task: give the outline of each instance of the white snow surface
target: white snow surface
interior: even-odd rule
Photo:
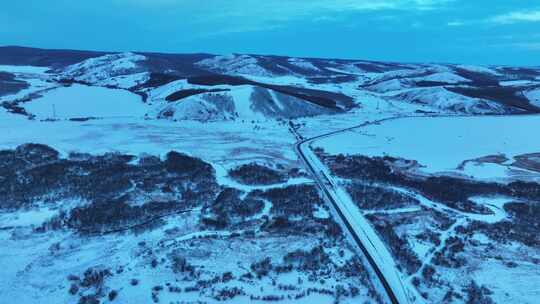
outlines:
[[[399,79],[390,79],[380,82],[379,82],[368,87],[367,88],[368,90],[376,92],[383,93],[401,90],[404,89],[409,88],[413,85],[405,80]]]
[[[466,78],[460,76],[454,73],[450,72],[440,72],[432,74],[431,74],[427,76],[414,78],[413,79],[417,81],[425,81],[442,82],[452,84],[466,82],[470,82],[470,80]]]
[[[501,75],[499,72],[492,68],[484,66],[476,65],[458,65],[457,67],[468,71],[475,72],[491,74],[492,75],[497,76]]]
[[[492,101],[469,97],[452,92],[442,87],[428,87],[426,88],[415,88],[413,89],[400,91],[388,95],[386,95],[395,100],[399,100],[413,104],[427,105],[428,106],[435,110],[442,110],[446,112],[477,114],[496,113],[503,114],[506,108],[497,103]]]
[[[478,284],[487,286],[493,293],[490,297],[497,303],[514,303],[533,304],[537,303],[540,296],[540,291],[538,288],[538,279],[540,276],[540,268],[536,264],[525,261],[516,260],[516,267],[509,267],[502,261],[495,259],[487,259],[476,268],[473,277]]]
[[[540,89],[533,89],[535,90],[526,91],[524,94],[528,99],[530,103],[534,105],[535,106],[540,107]]]
[[[301,99],[274,91],[270,89],[266,89],[251,85],[230,86],[226,85],[216,86],[212,89],[220,89],[224,91],[214,92],[206,92],[186,97],[176,101],[167,101],[166,96],[179,90],[192,89],[208,89],[204,87],[194,87],[181,80],[173,84],[160,87],[149,94],[152,109],[150,117],[178,120],[216,121],[241,120],[259,122],[281,118],[287,119],[291,118],[317,115],[332,112],[325,108]]]
[[[332,61],[328,62],[336,66],[332,67],[327,67],[325,68],[326,70],[342,74],[360,75],[373,74],[377,74],[375,73],[369,73],[360,68],[353,63],[339,63]]]
[[[147,106],[142,102],[141,98],[137,95],[127,91],[118,89],[112,89],[75,84],[68,87],[60,87],[49,91],[43,94],[43,96],[23,104],[24,108],[30,113],[35,115],[39,118],[71,118],[94,117],[143,117],[147,110]],[[53,108],[56,114],[54,117]]]
[[[140,62],[147,59],[145,56],[129,52],[124,53],[110,54],[94,58],[91,58],[76,64],[66,67],[63,72],[63,77],[73,78],[79,81],[87,82],[92,84],[105,86],[108,85],[116,85],[123,88],[128,88],[146,80],[147,75],[139,65]]]
[[[320,71],[320,69],[307,60],[300,58],[289,58],[288,60],[289,64],[291,64],[302,69],[310,71],[316,71],[314,72]]]
[[[247,55],[242,55],[232,54],[230,55],[226,55],[211,57],[213,58],[203,59],[195,64],[199,66],[210,70],[216,72],[238,75],[241,74],[246,74],[255,76],[259,76],[266,77],[274,75],[269,71],[259,65],[257,58]]]
[[[456,169],[461,162],[490,155],[504,154],[509,158],[522,154],[540,152],[540,141],[532,139],[530,131],[540,129],[540,116],[533,115],[529,116],[472,117],[406,118],[387,121],[377,125],[372,125],[352,131],[342,133],[318,141],[317,146],[332,154],[361,154],[369,156],[382,156],[386,155],[419,161],[424,166],[422,170],[429,173],[444,172],[450,172],[463,173]],[[483,177],[490,176],[493,171],[476,173],[477,177]],[[470,168],[466,172],[473,173]]]
[[[234,102],[235,107],[236,111],[240,117],[250,118],[258,120],[265,120],[266,117],[261,113],[254,111],[252,105],[251,100],[251,96],[253,92],[253,86],[240,86],[230,92],[231,95]]]
[[[522,86],[535,85],[540,83],[536,81],[524,80],[508,80],[506,81],[500,81],[498,85],[503,86],[518,87]]]
[[[27,226],[31,225],[36,227],[40,225],[52,217],[57,214],[57,211],[46,208],[40,208],[42,209],[27,210],[23,210],[16,213],[12,213],[0,214],[0,226]]]
[[[7,72],[17,74],[45,74],[46,71],[50,70],[50,67],[26,66],[4,65],[0,65],[0,71],[3,72]]]
[[[465,175],[476,178],[485,179],[502,179],[507,178],[509,174],[506,166],[494,163],[472,162],[468,162],[465,166],[463,172]]]
[[[2,137],[0,148],[11,149],[25,143],[41,143],[51,146],[65,155],[71,152],[81,152],[99,154],[110,152],[118,152],[136,155],[147,154],[164,156],[168,151],[175,150],[190,154],[209,162],[220,164],[225,161],[230,164],[252,162],[281,164],[287,167],[297,165],[297,158],[292,147],[295,140],[286,127],[272,121],[257,124],[237,122],[211,122],[185,121],[177,123],[165,120],[146,120],[142,118],[109,118],[98,120],[91,120],[83,123],[62,120],[53,122],[44,122],[37,120],[30,121],[19,115],[5,114],[15,119],[0,119],[0,133]]]

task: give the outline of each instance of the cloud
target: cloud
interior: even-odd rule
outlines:
[[[506,50],[504,51],[513,50],[536,51],[540,51],[540,41],[520,41],[522,42],[517,41],[519,42],[505,43],[493,43],[486,45],[493,48],[502,49]]]
[[[165,6],[190,9],[197,6],[202,8],[219,10],[225,12],[231,8],[240,8],[247,13],[259,10],[262,8],[278,8],[282,12],[289,12],[301,10],[307,11],[324,9],[333,11],[368,10],[400,9],[405,10],[430,10],[457,0],[380,0],[376,1],[370,0],[291,0],[287,1],[279,0],[268,0],[264,1],[256,0],[230,0],[226,1],[216,0],[208,0],[204,2],[197,0],[113,0],[117,3],[128,5],[151,7],[161,7]]]
[[[534,51],[540,50],[540,42],[523,42],[519,43],[514,43],[509,45],[511,46],[522,49]]]
[[[483,24],[491,24],[502,25],[519,23],[526,22],[540,22],[540,8],[539,10],[517,11],[507,13],[485,18],[473,20],[455,20],[447,22],[447,26],[452,27],[459,27],[476,24],[478,25]]]
[[[217,16],[255,16],[262,19],[275,17],[279,16],[285,18],[294,18],[325,13],[357,12],[366,11],[398,10],[407,11],[419,11],[434,10],[457,0],[380,0],[376,1],[372,0],[291,0],[287,1],[281,0],[229,0],[225,1],[217,0],[208,0],[204,1],[196,0],[114,0],[115,3],[126,6],[137,7],[141,7],[149,9],[161,9],[165,8],[175,10],[181,10],[185,12],[193,12],[205,14],[209,18]]]
[[[458,20],[454,21],[451,21],[447,23],[447,26],[454,27],[460,27],[466,25],[466,23],[462,21],[457,21]]]
[[[532,11],[517,11],[499,15],[489,18],[487,21],[491,23],[500,24],[511,24],[521,22],[540,22],[540,10],[534,10]]]
[[[430,11],[438,9],[457,0],[316,0],[228,0],[224,1],[214,0],[113,0],[117,4],[127,7],[160,14],[167,14],[169,20],[180,20],[185,24],[191,24],[194,31],[201,31],[204,36],[210,35],[214,36],[231,33],[262,31],[271,30],[285,26],[288,22],[303,21],[311,21],[340,22],[346,17],[356,13],[411,11]],[[202,29],[212,26],[212,31]]]

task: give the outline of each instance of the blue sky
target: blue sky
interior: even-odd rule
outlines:
[[[61,48],[124,51],[128,50],[165,52],[248,53],[312,57],[345,58],[415,62],[442,62],[523,65],[540,65],[540,0],[371,0],[101,0],[83,1],[61,0],[18,0],[4,2],[0,11],[0,45],[21,45],[48,48]]]

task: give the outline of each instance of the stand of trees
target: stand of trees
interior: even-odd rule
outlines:
[[[265,166],[260,165],[255,163],[251,163],[240,166],[229,171],[229,176],[235,180],[241,183],[249,185],[267,185],[272,184],[283,183],[287,180],[287,176],[283,173]]]
[[[470,197],[496,194],[531,200],[540,201],[540,184],[532,182],[525,182],[519,181],[506,184],[491,182],[477,181],[447,176],[430,176],[426,178],[411,176],[395,169],[392,165],[396,159],[389,157],[368,157],[360,155],[350,156],[339,155],[335,156],[330,156],[318,151],[318,155],[325,161],[337,176],[353,180],[359,180],[363,183],[371,183],[375,182],[399,186],[412,189],[433,200],[443,203],[452,208],[465,212],[487,214],[491,212],[488,208],[474,203],[469,199]]]
[[[44,225],[42,229],[67,227],[76,229],[81,232],[104,232],[147,223],[164,215],[190,209],[203,202],[213,200],[219,188],[215,179],[215,173],[211,165],[200,160],[174,151],[167,154],[164,160],[154,157],[141,157],[138,163],[134,163],[135,157],[130,155],[111,153],[95,156],[84,154],[72,154],[67,158],[60,158],[58,152],[48,146],[36,144],[26,144],[11,150],[0,151],[0,209],[7,209],[11,210],[31,207],[39,201],[59,206],[66,201],[78,201],[86,203],[62,213]],[[170,200],[154,202],[151,197],[156,193],[164,195]]]

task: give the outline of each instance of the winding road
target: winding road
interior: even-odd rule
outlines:
[[[296,137],[298,141],[295,145],[295,151],[307,170],[312,176],[321,190],[325,200],[337,216],[337,220],[359,248],[366,258],[385,293],[388,302],[404,304],[411,303],[423,303],[423,300],[409,280],[400,273],[398,266],[383,240],[379,236],[361,211],[353,202],[348,194],[334,181],[330,171],[315,154],[310,145],[318,140],[348,131],[392,120],[405,118],[452,117],[474,117],[474,115],[405,115],[403,116],[392,116],[372,121],[368,121],[361,124],[306,139],[298,133],[294,125],[290,124],[290,130]],[[459,213],[461,216],[491,223],[504,219],[506,215],[500,206],[485,204],[494,214],[476,214],[460,212],[455,210],[449,211]],[[448,207],[430,200],[417,194],[410,193],[405,189],[395,189],[396,191],[404,192],[415,197],[425,206],[429,208],[441,210],[449,209]],[[502,116],[494,114],[482,116]]]
[[[299,141],[295,144],[295,151],[322,191],[325,199],[338,216],[343,225],[342,225],[363,253],[385,292],[382,296],[386,296],[388,302],[395,304],[403,304],[415,302],[411,293],[411,288],[407,286],[406,282],[398,270],[395,262],[391,254],[374,229],[356,206],[351,206],[352,203],[347,195],[341,188],[337,186],[327,168],[321,162],[310,147],[311,142],[343,132],[388,120],[395,119],[397,117],[392,117],[371,122],[367,122],[353,127],[332,132],[304,140],[291,126],[291,130],[295,135]]]

